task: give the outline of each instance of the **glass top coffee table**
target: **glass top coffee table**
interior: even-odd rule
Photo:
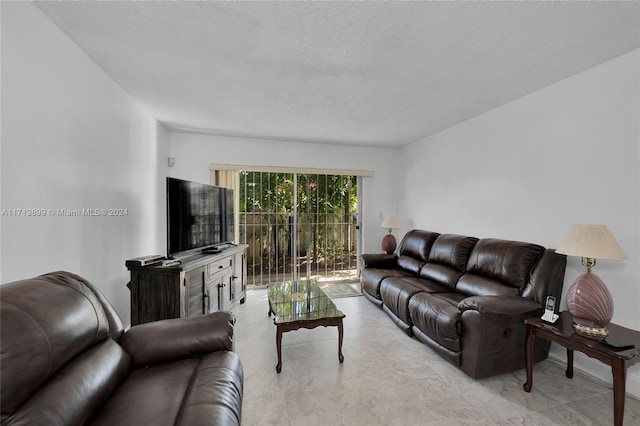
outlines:
[[[321,326],[338,326],[338,357],[340,364],[345,360],[342,352],[343,330],[342,319],[346,316],[337,308],[333,302],[314,281],[301,280],[303,281],[292,281],[274,284],[270,284],[268,292],[269,308],[268,315],[274,314],[274,323],[277,327],[276,340],[278,359],[276,367],[277,374],[281,372],[282,364],[281,349],[282,333],[302,328],[311,329]]]

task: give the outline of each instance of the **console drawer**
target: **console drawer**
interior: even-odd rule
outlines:
[[[232,267],[232,261],[231,257],[227,257],[227,258],[217,261],[207,265],[209,279],[211,276],[219,274],[221,272],[226,272],[226,269]]]

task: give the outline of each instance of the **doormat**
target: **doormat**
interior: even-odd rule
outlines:
[[[346,284],[325,284],[320,286],[327,296],[332,299],[351,297],[358,296],[362,295],[350,285],[345,283]]]

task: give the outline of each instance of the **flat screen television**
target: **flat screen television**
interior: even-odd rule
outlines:
[[[201,183],[167,177],[166,181],[167,197],[167,256],[172,256],[180,253],[201,250],[214,250],[218,247],[232,242],[234,238],[234,227],[233,190]]]

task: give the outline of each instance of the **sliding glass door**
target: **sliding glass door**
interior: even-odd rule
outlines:
[[[357,268],[356,264],[358,245],[358,176],[299,173],[285,173],[254,171],[240,171],[239,176],[239,241],[248,245],[248,281],[250,285],[266,285],[271,282],[301,279],[313,279],[320,282],[333,281],[352,281],[357,279]]]

